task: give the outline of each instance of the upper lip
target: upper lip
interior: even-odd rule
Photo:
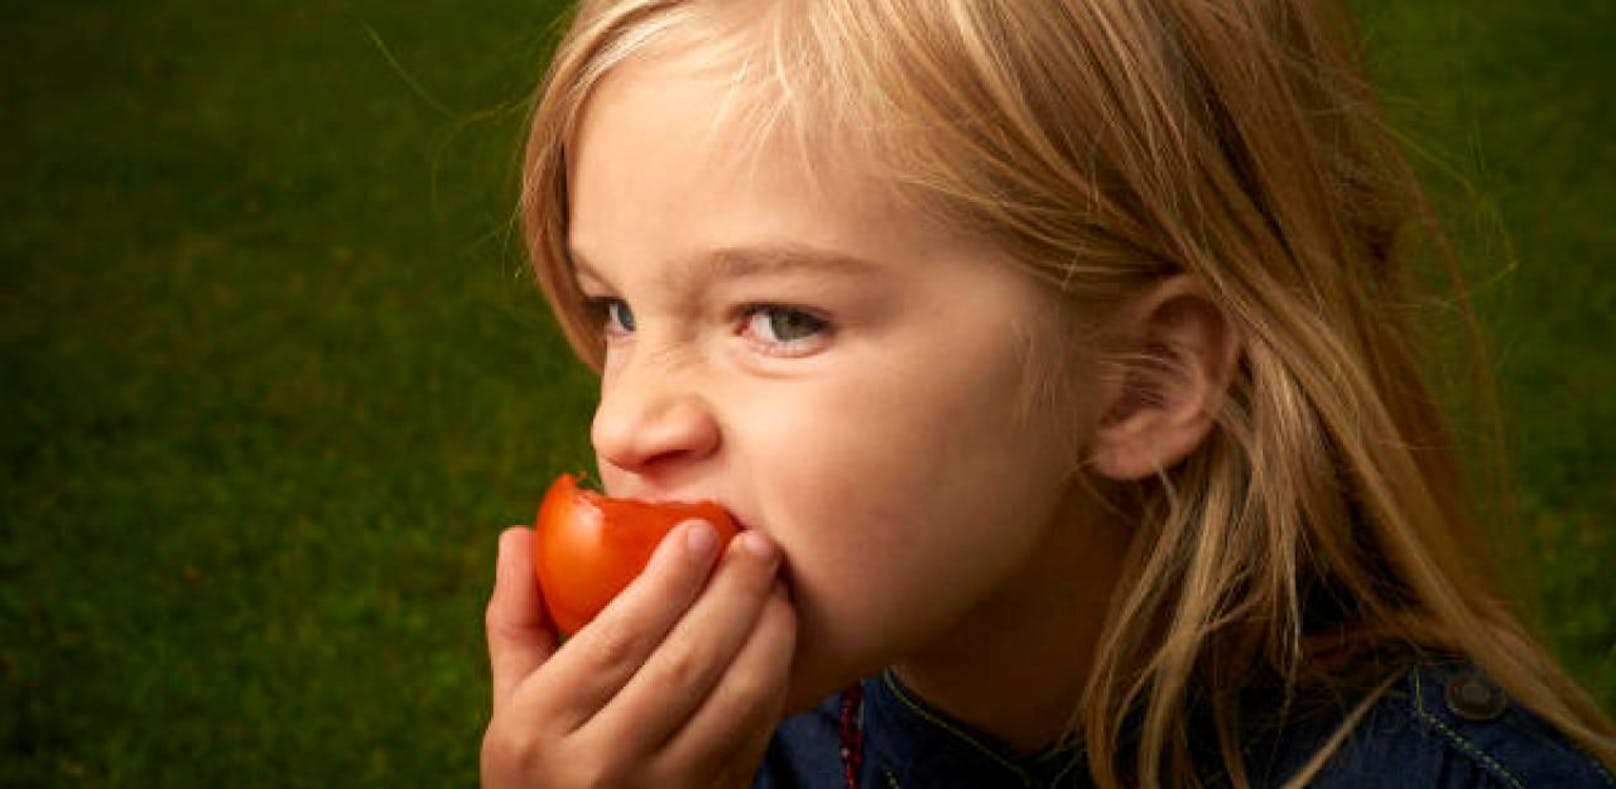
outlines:
[[[749,520],[732,508],[715,499],[711,499],[716,503],[728,514],[738,528],[742,530],[746,530],[751,528]]]
[[[718,496],[694,494],[677,494],[675,495],[663,495],[636,497],[638,500],[656,504],[670,503],[691,504],[699,502],[711,502],[721,507],[730,517],[738,528],[745,530],[751,528],[751,521],[747,518],[743,517],[737,509],[731,506]]]

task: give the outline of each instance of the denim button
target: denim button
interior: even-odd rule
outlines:
[[[1508,699],[1503,691],[1480,671],[1472,671],[1460,675],[1450,680],[1444,688],[1444,700],[1450,711],[1464,719],[1481,722],[1493,720],[1502,715],[1508,705]]]

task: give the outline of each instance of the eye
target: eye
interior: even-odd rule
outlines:
[[[636,328],[633,314],[627,303],[621,300],[614,299],[607,304],[609,327],[615,326],[626,333],[632,333]]]
[[[818,349],[828,338],[832,327],[828,321],[801,309],[776,305],[753,305],[746,308],[743,314],[745,323],[743,330],[755,342],[763,346],[768,353],[789,356],[805,355]]]
[[[608,297],[597,297],[586,299],[585,308],[595,324],[602,327],[603,334],[609,338],[633,333],[635,329],[635,321],[632,311],[624,300]]]

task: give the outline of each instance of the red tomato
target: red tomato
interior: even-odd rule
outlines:
[[[739,530],[724,508],[712,501],[655,503],[613,498],[579,487],[573,474],[562,474],[549,488],[538,512],[534,540],[535,566],[546,610],[562,634],[570,635],[585,625],[641,572],[660,540],[679,523],[696,517],[710,523],[717,529],[722,548]]]

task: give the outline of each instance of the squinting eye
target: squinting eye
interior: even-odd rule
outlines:
[[[807,350],[831,328],[829,322],[799,309],[772,305],[757,305],[749,308],[746,314],[746,331],[759,342],[766,346],[772,346],[791,352],[802,352]]]
[[[635,322],[633,314],[625,301],[613,299],[608,304],[608,319],[616,323],[617,327],[626,332],[633,332],[635,328]]]
[[[595,320],[603,324],[603,331],[608,336],[616,336],[633,332],[636,328],[633,314],[627,303],[620,299],[605,297],[587,299],[586,308]]]

